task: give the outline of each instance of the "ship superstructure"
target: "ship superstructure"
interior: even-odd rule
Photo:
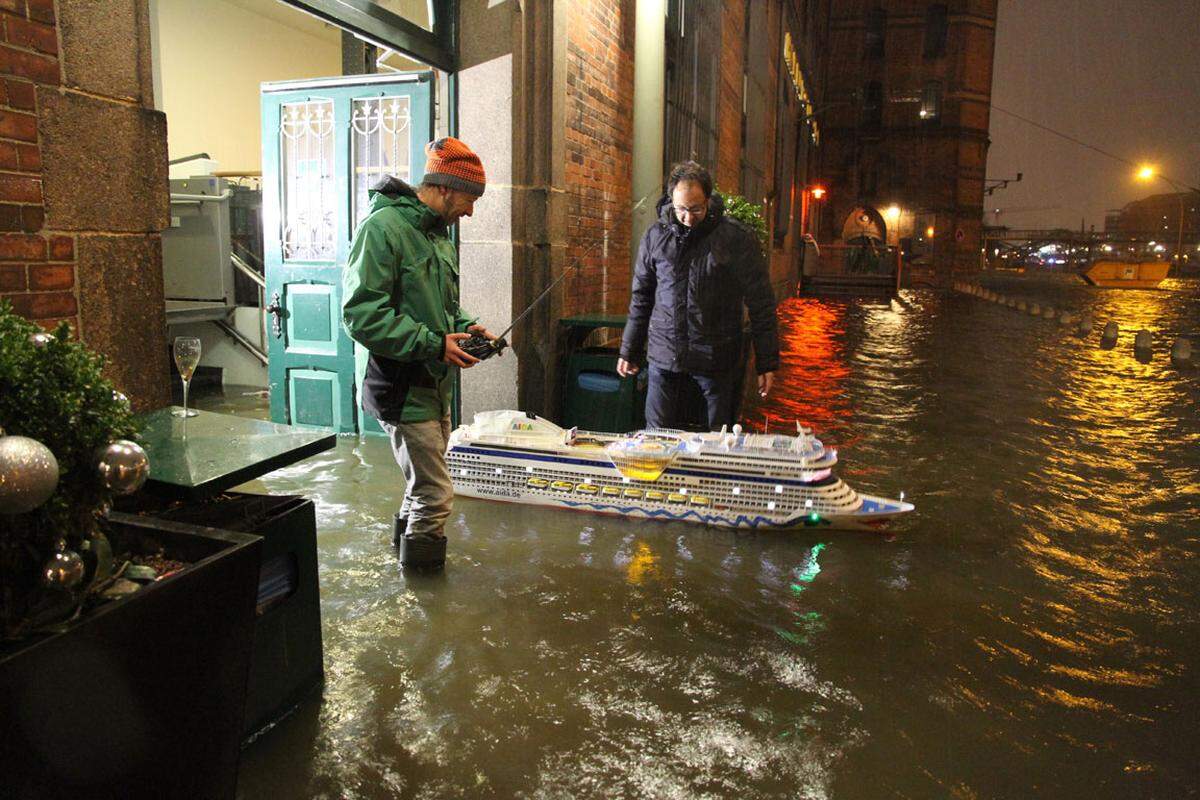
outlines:
[[[812,526],[859,529],[879,528],[893,518],[915,508],[911,503],[859,494],[831,473],[838,456],[803,427],[794,435],[744,433],[739,426],[719,432],[697,433],[669,430],[650,430],[620,434],[568,430],[526,412],[506,410],[478,413],[471,424],[458,427],[450,436],[446,456],[457,495],[639,517],[669,519],[740,528],[786,528]]]

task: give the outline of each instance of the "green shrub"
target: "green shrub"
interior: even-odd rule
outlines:
[[[764,254],[767,250],[768,229],[761,206],[751,203],[742,196],[721,191],[719,187],[715,190],[723,198],[725,205],[725,214],[740,221],[750,227],[757,237]]]

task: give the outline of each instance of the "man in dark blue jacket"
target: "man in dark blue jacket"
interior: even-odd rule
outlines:
[[[689,161],[673,166],[668,180],[667,193],[657,204],[660,216],[643,237],[635,265],[630,306],[617,365],[620,376],[635,375],[643,358],[650,363],[645,415],[648,427],[673,428],[683,427],[684,403],[693,383],[704,396],[710,430],[733,423],[738,370],[742,369],[742,337],[743,307],[748,310],[760,396],[766,397],[780,361],[774,298],[760,243],[751,228],[725,215],[723,198],[713,193],[712,175],[697,163]]]

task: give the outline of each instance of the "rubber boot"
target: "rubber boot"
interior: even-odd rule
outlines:
[[[393,546],[399,547],[405,534],[407,526],[407,515],[402,515],[398,513],[394,514],[393,532]]]
[[[444,567],[446,552],[446,537],[433,537],[422,535],[416,535],[404,534],[401,538],[399,548],[399,559],[402,566],[420,571],[438,571]]]

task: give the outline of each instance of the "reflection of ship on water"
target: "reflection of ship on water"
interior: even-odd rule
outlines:
[[[650,430],[627,435],[567,430],[534,415],[508,410],[476,414],[473,424],[461,426],[451,434],[446,455],[457,495],[631,516],[689,521],[721,526],[785,528],[815,526],[856,529],[877,528],[913,508],[912,504],[857,493],[832,473],[837,451],[829,450],[805,428],[795,436],[744,433],[739,429],[708,433]]]

